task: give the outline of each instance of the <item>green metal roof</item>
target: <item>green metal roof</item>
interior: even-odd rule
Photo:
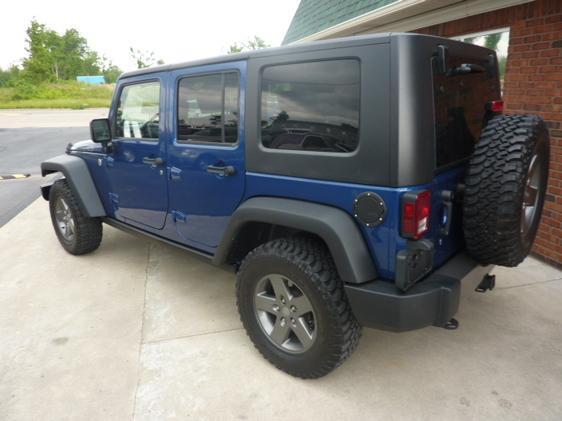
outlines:
[[[283,41],[283,44],[287,44],[336,25],[361,15],[395,2],[400,0],[301,0],[299,5]]]

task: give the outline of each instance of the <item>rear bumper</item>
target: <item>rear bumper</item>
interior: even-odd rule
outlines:
[[[401,291],[392,283],[384,281],[374,281],[359,285],[346,284],[345,288],[349,302],[356,317],[363,326],[395,331],[408,331],[432,325],[437,326],[444,326],[457,312],[460,300],[461,283],[473,289],[478,285],[484,276],[491,270],[493,266],[481,266],[463,252],[450,260],[444,266],[437,270],[405,292]]]

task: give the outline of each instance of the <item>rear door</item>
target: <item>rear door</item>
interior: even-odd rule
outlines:
[[[176,93],[173,104],[173,135],[168,148],[168,170],[170,174],[169,195],[169,204],[175,227],[180,237],[188,244],[210,251],[218,245],[230,217],[241,201],[244,191],[245,168],[244,163],[244,89],[246,62],[235,62],[174,71],[170,80],[174,85],[172,91]]]
[[[463,246],[461,197],[457,194],[458,186],[463,183],[466,167],[485,124],[493,115],[490,110],[491,102],[501,99],[499,79],[495,56],[491,50],[469,46],[470,50],[465,49],[465,44],[453,41],[448,47],[446,58],[446,72],[442,71],[437,57],[433,59],[433,86],[435,142],[435,176],[432,188],[432,215],[430,235],[434,241],[436,253],[435,258],[436,265],[441,265]],[[463,51],[471,51],[470,56]],[[453,193],[452,199],[449,192]]]

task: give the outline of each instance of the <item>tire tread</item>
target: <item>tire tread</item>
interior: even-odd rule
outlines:
[[[483,264],[493,264],[511,267],[518,265],[528,254],[531,245],[523,243],[520,235],[521,205],[523,198],[526,170],[532,156],[533,149],[542,131],[546,130],[544,122],[539,117],[530,115],[502,115],[492,119],[483,131],[472,157],[466,174],[463,211],[463,226],[466,245],[469,252],[476,260]]]
[[[244,273],[247,266],[266,256],[275,256],[297,266],[307,277],[321,296],[331,325],[336,327],[337,334],[331,338],[329,351],[318,366],[305,370],[292,370],[285,365],[279,364],[278,360],[271,357],[267,349],[259,341],[255,341],[250,332],[241,313],[241,319],[254,345],[263,356],[276,367],[294,376],[302,378],[318,378],[327,374],[343,363],[353,352],[357,347],[361,334],[361,327],[353,314],[344,292],[343,285],[329,251],[321,242],[305,237],[277,239],[261,245],[249,253],[242,263],[237,278],[237,297],[240,297],[240,290],[244,277]],[[240,309],[240,298],[236,301]]]
[[[80,207],[67,181],[64,179],[58,181],[51,187],[49,199],[51,208],[51,215],[56,234],[61,244],[66,251],[74,255],[81,255],[89,253],[97,249],[101,243],[103,230],[101,221],[97,218],[93,218],[85,216]],[[74,242],[70,244],[62,238],[55,221],[54,212],[54,203],[58,195],[62,195],[69,205],[75,221],[76,237]]]

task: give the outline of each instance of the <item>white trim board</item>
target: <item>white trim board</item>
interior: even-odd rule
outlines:
[[[456,40],[461,40],[467,38],[475,38],[491,34],[498,33],[508,32],[510,31],[510,27],[504,27],[500,28],[494,28],[489,30],[477,32],[475,33],[469,33],[458,36],[451,37],[451,39]]]

